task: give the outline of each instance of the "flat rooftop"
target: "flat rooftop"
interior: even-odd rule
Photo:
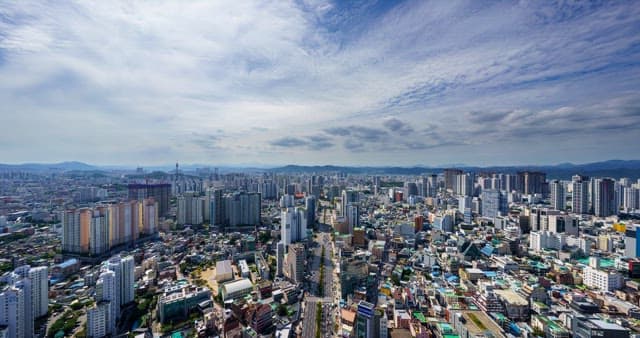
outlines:
[[[507,338],[502,332],[501,328],[482,311],[462,311],[462,315],[466,321],[465,326],[471,335],[475,336],[483,334],[488,331],[492,333],[495,338]]]
[[[504,299],[509,303],[512,304],[517,305],[528,306],[528,301],[514,291],[510,289],[505,289],[503,290],[497,289],[493,291],[495,292],[495,294]]]

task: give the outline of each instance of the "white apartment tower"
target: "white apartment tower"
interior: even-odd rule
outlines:
[[[578,214],[587,214],[589,211],[589,182],[588,178],[577,175],[572,176],[572,212]]]
[[[32,335],[27,334],[25,328],[25,307],[27,302],[24,290],[14,286],[10,285],[0,291],[0,325],[6,326],[7,338],[30,338]]]
[[[281,218],[281,240],[284,245],[287,246],[292,243],[298,242],[306,238],[307,228],[306,212],[304,209],[289,207],[282,211]]]

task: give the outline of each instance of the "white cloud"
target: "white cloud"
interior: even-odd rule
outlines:
[[[535,117],[537,131],[544,131],[549,122],[591,118],[602,109],[606,118],[576,129],[564,143],[580,144],[580,137],[587,136],[611,143],[605,127],[615,128],[615,120],[636,122],[638,105],[628,97],[637,96],[639,82],[640,8],[630,3],[606,3],[599,8],[548,6],[527,2],[515,4],[454,1],[438,2],[409,1],[392,6],[386,2],[356,5],[318,1],[268,3],[259,1],[55,2],[24,1],[0,4],[0,142],[0,158],[8,162],[77,159],[95,163],[157,164],[175,161],[190,162],[245,163],[247,158],[264,163],[384,163],[391,161],[407,164],[431,162],[460,162],[456,155],[482,164],[494,160],[509,162],[509,157],[484,159],[474,144],[493,152],[507,142],[523,152],[528,147],[514,131],[497,138],[493,126],[471,112],[490,117],[507,112],[527,112],[516,121],[510,121],[512,130]],[[572,161],[635,156],[631,148],[622,146],[615,153],[570,151]],[[549,154],[557,140],[540,141],[539,161],[554,160],[559,154]],[[327,128],[353,126],[353,135],[327,135]],[[430,140],[418,131],[431,126]],[[567,137],[556,124],[554,137]],[[639,136],[638,128],[625,129],[628,135]],[[283,141],[298,140],[299,148]],[[387,135],[384,126],[397,128]],[[377,155],[354,155],[354,151]]]

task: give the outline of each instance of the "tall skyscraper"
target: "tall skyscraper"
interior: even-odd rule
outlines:
[[[315,225],[316,217],[316,196],[312,195],[310,196],[305,197],[305,207],[307,215],[306,216],[307,223],[307,227],[312,227]]]
[[[505,174],[503,180],[503,189],[501,189],[508,192],[517,191],[518,191],[518,180],[516,175],[512,174]]]
[[[595,186],[593,202],[594,206],[594,212],[595,216],[601,217],[605,217],[613,215],[619,213],[616,209],[614,189],[614,180],[609,178],[599,178],[595,180]]]
[[[550,199],[552,208],[558,210],[565,210],[565,196],[563,183],[557,180],[552,180],[549,185],[550,191]]]
[[[474,183],[475,179],[475,175],[469,173],[456,176],[456,182],[454,192],[455,193],[462,196],[471,196],[473,193]]]
[[[210,224],[217,226],[222,225],[223,215],[223,191],[220,189],[210,189],[209,193],[210,197],[209,201],[210,205],[209,212],[210,210]]]
[[[276,260],[277,266],[277,276],[282,276],[284,271],[283,269],[285,254],[285,244],[281,241],[277,243],[277,257],[276,255],[277,262]]]
[[[359,203],[359,193],[358,191],[350,190],[343,190],[341,196],[341,214],[342,216],[346,216],[347,212],[347,206],[350,204],[355,204]]]
[[[507,196],[500,191],[496,190],[484,190],[481,195],[482,207],[482,216],[485,217],[494,218],[498,216],[505,215],[507,214],[508,210]]]
[[[438,184],[437,175],[435,174],[430,174],[432,175],[427,176],[428,187],[426,193],[428,194],[424,197],[435,197],[437,193],[438,189]]]
[[[574,175],[572,178],[572,212],[578,214],[585,214],[589,213],[588,200],[589,202],[589,178],[584,176],[578,175]]]
[[[289,207],[282,211],[281,216],[281,240],[284,245],[287,246],[292,243],[300,241],[306,238],[307,228],[306,210],[299,208]]]
[[[359,218],[360,214],[359,209],[360,211],[359,205],[355,204],[348,204],[346,210],[345,219],[347,222],[349,229],[349,234],[353,234],[353,229],[360,226],[360,220]]]

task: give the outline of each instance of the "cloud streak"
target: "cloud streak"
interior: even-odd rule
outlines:
[[[297,2],[223,1],[170,1],[155,3],[112,1],[95,3],[25,1],[0,3],[0,121],[0,157],[9,162],[79,160],[100,164],[158,164],[176,161],[203,163],[213,156],[222,164],[240,163],[248,157],[267,164],[289,163],[292,151],[300,163],[397,164],[469,162],[475,164],[587,161],[609,158],[636,158],[635,142],[640,135],[640,7],[631,1],[542,3],[538,2],[496,3],[457,1],[392,1],[354,2],[306,0]],[[528,158],[516,154],[535,154]],[[152,154],[161,148],[163,155]]]

